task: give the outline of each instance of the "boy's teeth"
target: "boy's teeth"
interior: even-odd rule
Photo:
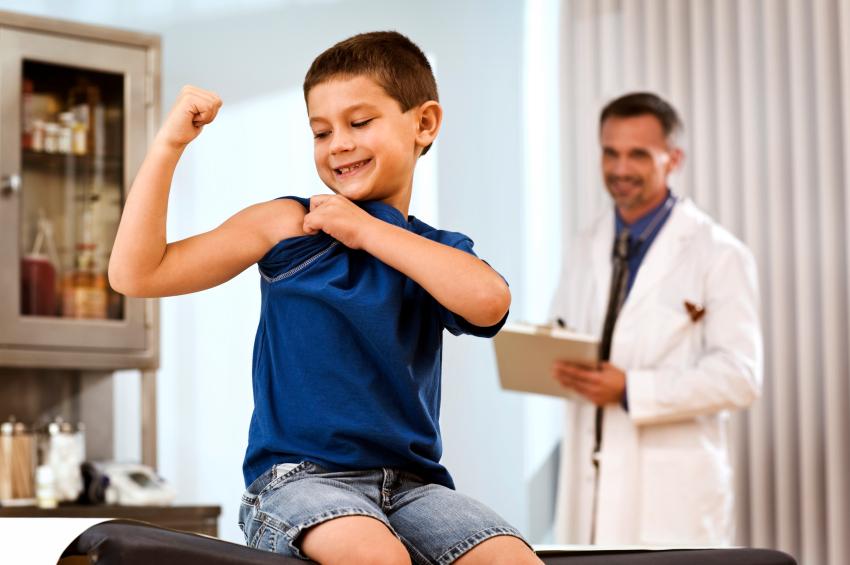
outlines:
[[[339,169],[338,169],[342,175],[343,174],[347,173],[362,166],[363,162],[360,162],[353,165],[347,167],[343,167]]]

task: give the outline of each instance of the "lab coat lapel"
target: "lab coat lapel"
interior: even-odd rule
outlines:
[[[595,287],[600,290],[597,294],[597,303],[594,309],[595,314],[593,326],[601,332],[608,300],[612,271],[611,256],[614,237],[614,212],[611,211],[600,218],[595,227],[592,240],[592,264]]]
[[[694,233],[694,225],[689,214],[690,202],[684,199],[674,207],[669,218],[656,237],[642,262],[632,288],[624,304],[620,316],[627,316],[631,310],[639,307],[641,301],[680,263],[682,254],[686,253],[689,247],[689,243]]]

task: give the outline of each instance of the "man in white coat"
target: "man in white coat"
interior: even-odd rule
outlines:
[[[675,142],[682,125],[673,107],[652,93],[634,93],[612,101],[600,114],[601,169],[613,206],[576,237],[553,304],[554,316],[562,326],[602,337],[602,365],[594,371],[560,361],[553,366],[553,377],[583,400],[567,401],[565,435],[562,443],[556,533],[558,541],[572,543],[730,545],[734,538],[733,482],[727,443],[728,410],[750,406],[761,390],[762,355],[756,267],[749,249],[686,199],[678,197],[668,189],[668,177],[681,163],[684,155]]]

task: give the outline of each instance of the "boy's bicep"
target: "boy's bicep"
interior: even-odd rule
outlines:
[[[168,244],[160,266],[143,285],[148,296],[166,296],[190,293],[214,287],[229,280],[260,260],[278,241],[303,234],[302,228],[304,209],[299,203],[291,201],[278,200],[255,205],[240,211],[213,230]]]
[[[502,319],[494,325],[486,327],[478,326],[471,323],[461,316],[444,307],[440,303],[435,300],[434,302],[443,326],[447,330],[454,335],[461,335],[466,334],[480,337],[489,338],[495,336],[506,322],[509,312],[506,312]],[[507,280],[486,261],[479,258],[473,249],[474,244],[468,237],[464,236],[454,241],[450,240],[443,243],[461,251],[463,251],[477,258],[483,262],[508,284]]]
[[[510,311],[506,312],[500,321],[493,325],[485,327],[473,324],[461,316],[444,307],[435,300],[434,301],[444,328],[454,335],[472,335],[477,337],[490,338],[495,336],[501,329],[506,322]],[[501,278],[501,274],[494,270],[498,274]],[[502,277],[506,284],[508,282]]]

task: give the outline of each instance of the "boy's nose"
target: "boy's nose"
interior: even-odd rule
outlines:
[[[335,132],[332,138],[330,148],[331,153],[334,154],[347,151],[354,149],[354,145],[353,138],[345,132]]]

